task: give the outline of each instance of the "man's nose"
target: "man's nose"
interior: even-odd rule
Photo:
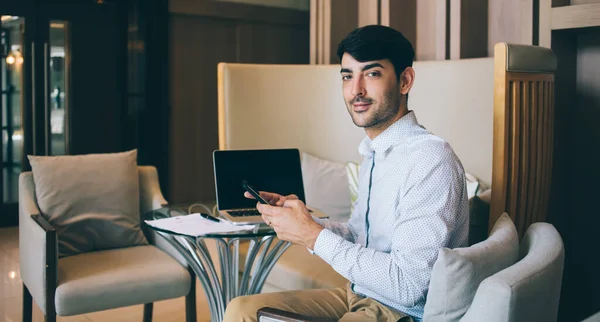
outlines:
[[[362,78],[355,78],[353,83],[352,90],[352,95],[356,97],[359,96],[365,96],[366,94],[365,87],[364,89],[364,84]]]

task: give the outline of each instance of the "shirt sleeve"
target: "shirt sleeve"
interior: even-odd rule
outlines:
[[[346,240],[351,241],[349,242],[354,242],[357,236],[356,231],[349,223],[335,222],[325,219],[316,219],[315,221],[321,225],[321,226]]]
[[[319,235],[315,243],[314,252],[328,263],[339,273],[351,282],[367,289],[395,303],[408,307],[414,306],[419,299],[425,296],[428,286],[432,267],[437,257],[440,248],[446,246],[466,200],[464,192],[465,186],[463,168],[452,153],[441,153],[437,150],[433,159],[431,153],[422,159],[418,157],[408,172],[406,184],[399,185],[400,202],[396,209],[395,225],[390,252],[383,252],[346,240],[329,229],[324,229]],[[371,220],[377,220],[374,213]]]

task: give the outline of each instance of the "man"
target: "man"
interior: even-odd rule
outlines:
[[[329,264],[350,282],[346,289],[318,290],[306,290],[238,297],[229,304],[224,321],[255,321],[258,308],[267,306],[312,316],[330,317],[342,321],[408,321],[422,318],[432,268],[441,247],[452,248],[466,246],[468,238],[468,207],[464,169],[449,145],[420,126],[413,111],[408,110],[407,98],[416,76],[412,67],[414,52],[411,43],[400,33],[385,26],[367,26],[352,31],[339,45],[337,54],[341,61],[341,78],[347,109],[355,125],[365,128],[366,137],[359,146],[359,152],[364,156],[359,176],[359,196],[348,223],[332,223],[325,220],[313,219],[302,202],[293,195],[285,196],[267,192],[260,193],[271,205],[257,205],[265,222],[273,227],[280,239],[304,246]]]

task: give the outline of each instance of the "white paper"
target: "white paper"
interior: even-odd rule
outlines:
[[[229,222],[222,220],[215,222],[202,217],[199,213],[195,213],[187,215],[170,217],[154,220],[144,220],[147,224],[156,228],[169,231],[180,234],[191,236],[199,236],[214,233],[236,232],[239,231],[251,230],[255,228],[255,225],[234,225]]]

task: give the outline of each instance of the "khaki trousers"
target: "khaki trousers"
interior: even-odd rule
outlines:
[[[404,321],[413,322],[412,318],[390,308],[372,299],[355,294],[348,283],[346,288],[324,289],[315,289],[261,294],[237,297],[228,304],[223,322],[240,322],[257,321],[257,311],[263,307],[269,307],[314,317],[323,317],[337,319],[344,322],[363,321]]]

